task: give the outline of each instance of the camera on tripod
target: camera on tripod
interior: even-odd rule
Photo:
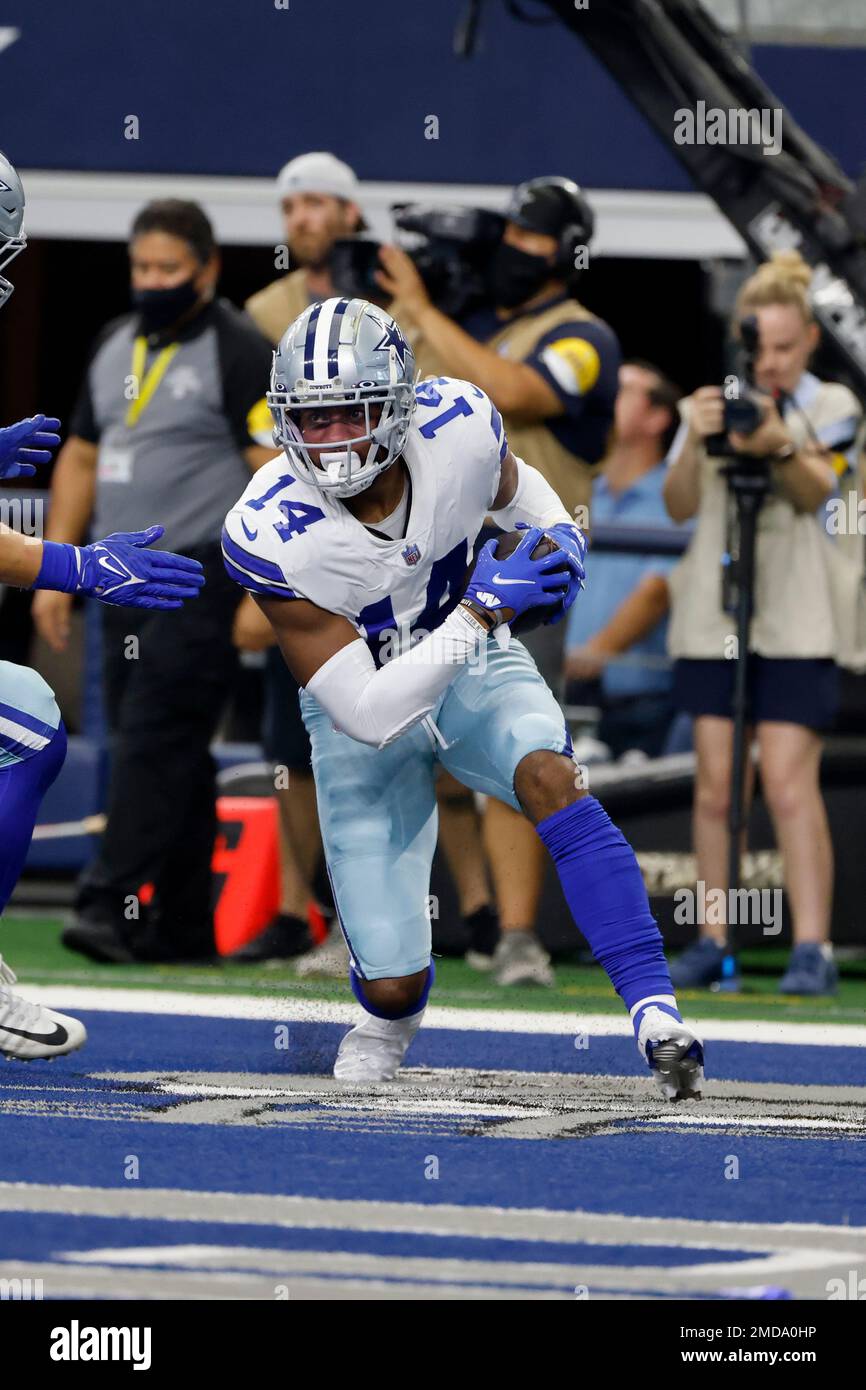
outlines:
[[[501,240],[504,224],[503,216],[488,210],[458,205],[440,205],[407,203],[393,205],[397,244],[412,258],[434,305],[451,318],[459,317],[490,300],[487,282],[487,269],[492,253]],[[370,238],[352,237],[336,240],[331,252],[330,271],[335,286],[341,294],[374,300],[381,299],[383,292],[375,277],[381,266],[379,255],[380,242]]]
[[[749,315],[743,319],[740,325],[740,344],[737,378],[738,382],[745,383],[735,398],[725,397],[723,404],[723,432],[707,437],[705,442],[706,452],[713,457],[730,457],[734,452],[728,438],[731,431],[747,437],[758,429],[763,419],[765,398],[754,388],[754,377],[755,363],[760,345],[758,323],[755,315]]]

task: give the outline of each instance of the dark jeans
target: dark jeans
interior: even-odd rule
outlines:
[[[146,926],[155,940],[175,951],[213,949],[212,858],[216,826],[214,763],[208,750],[237,670],[237,656],[231,642],[232,620],[241,594],[225,572],[218,546],[190,552],[205,565],[206,585],[198,597],[177,610],[159,612],[105,607],[103,614],[103,671],[112,760],[107,826],[97,855],[80,880],[76,906],[83,915],[111,921],[132,939],[143,936]],[[155,887],[150,908],[131,915],[126,901],[146,883]]]

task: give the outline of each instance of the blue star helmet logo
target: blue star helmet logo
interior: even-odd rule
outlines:
[[[405,357],[410,346],[395,321],[386,327],[382,339],[376,346],[376,351],[383,350],[393,347],[400,363],[401,367],[405,367]]]

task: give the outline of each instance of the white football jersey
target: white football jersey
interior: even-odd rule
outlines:
[[[402,455],[411,478],[411,501],[405,536],[395,540],[374,534],[340,502],[293,475],[283,454],[258,469],[242,497],[227,517],[223,533],[223,553],[229,574],[248,591],[273,597],[306,598],[327,611],[345,616],[368,643],[378,666],[437,627],[458,601],[476,538],[498,490],[501,462],[508,448],[501,416],[484,392],[470,383],[452,378],[437,378],[417,384],[415,411]]]

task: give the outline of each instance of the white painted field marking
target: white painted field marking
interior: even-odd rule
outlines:
[[[798,1248],[810,1238],[821,1248],[833,1247],[840,1257],[866,1256],[866,1227],[822,1223],[762,1223],[635,1216],[574,1210],[401,1202],[153,1188],[142,1189],[0,1182],[0,1211],[115,1216],[141,1220],[267,1225],[297,1228],[338,1227],[346,1230],[465,1235],[558,1242],[590,1241],[604,1244],[625,1240],[634,1244],[674,1243],[755,1250]]]
[[[215,995],[184,992],[63,985],[19,985],[15,989],[26,998],[50,1007],[99,1011],[246,1019],[280,1022],[356,1023],[362,1014],[355,1003],[237,995]],[[627,1015],[568,1012],[468,1009],[435,1005],[428,1008],[423,1028],[479,1032],[504,1032],[528,1034],[610,1036],[631,1037],[633,1031]],[[866,1048],[866,1025],[702,1019],[695,1026],[704,1040],[806,1046],[840,1046]]]
[[[637,1122],[641,1125],[686,1126],[699,1127],[703,1126],[750,1127],[766,1129],[805,1129],[803,1128],[845,1130],[864,1132],[865,1121],[848,1121],[829,1116],[825,1118],[745,1117],[679,1114],[637,1117]]]

